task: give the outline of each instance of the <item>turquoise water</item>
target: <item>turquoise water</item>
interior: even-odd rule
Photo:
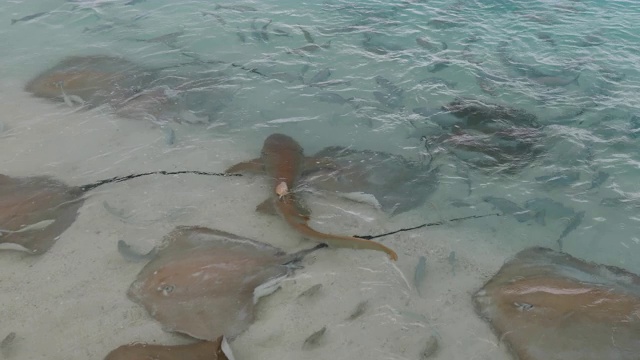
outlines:
[[[29,80],[69,55],[105,55],[122,57],[150,69],[166,68],[162,74],[196,78],[214,73],[225,81],[211,101],[216,105],[204,123],[177,127],[174,148],[186,155],[207,140],[225,142],[235,158],[226,160],[224,152],[216,154],[215,166],[209,168],[204,155],[189,163],[204,170],[219,171],[245,156],[257,155],[265,137],[276,131],[296,137],[309,154],[334,145],[398,154],[413,161],[428,161],[439,170],[438,187],[424,205],[393,217],[395,228],[448,218],[499,211],[507,214],[488,225],[481,220],[457,224],[457,230],[471,233],[491,229],[496,239],[475,239],[510,253],[531,245],[556,247],[561,236],[564,251],[579,257],[640,272],[640,102],[637,94],[640,87],[640,3],[632,1],[325,1],[321,2],[273,1],[230,3],[219,9],[211,1],[106,1],[6,1],[0,8],[0,37],[3,41],[0,59],[0,78],[18,94]],[[463,104],[499,104],[505,112],[519,111],[517,116],[478,128],[448,114],[433,115],[456,99],[465,99]],[[83,168],[83,174],[69,174],[69,179],[104,178],[104,169]],[[55,162],[44,168],[26,165],[17,175],[55,173]],[[302,29],[319,45],[311,51],[295,50],[311,44]],[[144,169],[169,165],[156,156],[157,163],[145,161]],[[11,124],[12,113],[4,110],[0,122]],[[137,169],[136,157],[126,158],[130,169]],[[2,153],[0,163],[13,161],[12,154]],[[32,20],[10,21],[43,12]],[[167,40],[147,41],[171,33]],[[74,161],[82,161],[82,154],[74,154]],[[119,138],[108,139],[114,147]],[[417,194],[426,189],[411,188]]]

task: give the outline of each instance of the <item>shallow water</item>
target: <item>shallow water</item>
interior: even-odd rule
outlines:
[[[640,274],[640,186],[640,101],[639,4],[632,1],[407,1],[241,2],[258,10],[218,8],[210,1],[47,0],[13,1],[0,6],[0,38],[4,39],[0,59],[0,162],[3,174],[11,176],[51,175],[74,186],[124,174],[157,170],[222,171],[233,163],[258,156],[265,137],[276,131],[292,135],[310,155],[330,145],[382,151],[439,167],[440,184],[422,207],[391,217],[364,204],[315,195],[311,197],[314,226],[335,233],[377,234],[424,223],[500,211],[506,215],[449,223],[383,238],[401,256],[396,268],[378,255],[337,249],[320,254],[279,291],[261,303],[256,324],[234,342],[240,359],[258,359],[260,354],[288,354],[297,358],[321,359],[327,356],[322,347],[309,351],[299,350],[306,336],[327,325],[325,345],[339,357],[371,351],[373,358],[405,359],[416,356],[402,351],[420,346],[400,343],[406,331],[420,339],[437,332],[441,350],[433,358],[500,358],[505,355],[487,326],[469,308],[468,292],[478,289],[512,253],[534,244],[557,249],[561,235],[563,250],[576,257],[620,267]],[[178,342],[126,298],[125,291],[142,265],[125,262],[116,251],[117,240],[124,239],[147,251],[176,225],[191,224],[223,229],[289,249],[307,246],[279,222],[252,212],[268,193],[263,178],[224,179],[184,176],[135,180],[101,189],[89,196],[76,222],[47,253],[36,259],[13,252],[1,252],[0,304],[0,337],[16,332],[11,358],[100,359],[112,348],[130,341]],[[205,124],[163,123],[119,118],[103,107],[84,110],[34,97],[22,90],[29,80],[71,54],[120,56],[150,69],[164,68],[163,76],[217,76],[225,82],[203,101],[215,103],[215,111]],[[539,155],[522,161],[523,152],[496,164],[482,153],[437,138],[450,132],[451,116],[425,118],[456,98],[471,98],[520,109],[536,116],[537,126],[514,124],[532,133]],[[411,290],[414,268],[423,254],[427,259],[422,298]],[[345,321],[353,307],[368,298],[371,311],[360,325]],[[319,282],[327,292],[305,303],[295,299],[298,293]],[[302,28],[322,47],[312,53],[294,49],[309,45]],[[507,144],[498,150],[507,154],[513,137],[498,137]],[[584,215],[570,232],[571,219],[582,211]],[[43,12],[41,16],[12,24],[12,20]],[[473,135],[487,133],[466,124]],[[172,33],[168,40],[144,41]],[[514,136],[519,142],[528,135],[521,132]]]

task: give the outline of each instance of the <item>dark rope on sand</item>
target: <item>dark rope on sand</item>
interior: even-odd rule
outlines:
[[[500,216],[503,214],[497,213],[491,213],[493,214],[477,215],[473,215],[464,217],[456,218],[445,221],[440,221],[431,223],[427,223],[413,227],[408,228],[404,228],[394,231],[378,235],[366,235],[362,236],[358,235],[354,235],[354,237],[369,240],[402,232],[410,231],[422,228],[427,227],[442,225],[446,222],[460,221],[464,220],[481,218],[493,216]]]
[[[212,176],[229,177],[235,177],[242,176],[242,174],[238,174],[216,173],[200,171],[155,171],[151,172],[137,174],[133,174],[124,176],[118,176],[107,179],[97,181],[93,183],[81,186],[79,187],[85,192],[94,189],[100,186],[105,184],[122,182],[144,176],[151,175],[168,175],[191,174]]]

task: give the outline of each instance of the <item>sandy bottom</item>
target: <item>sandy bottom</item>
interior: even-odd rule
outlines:
[[[283,282],[280,290],[258,302],[255,324],[230,343],[238,360],[271,359],[418,359],[432,337],[437,339],[439,349],[432,359],[510,359],[488,326],[474,312],[470,295],[483,285],[518,248],[525,234],[507,231],[515,221],[511,217],[476,219],[384,237],[383,242],[397,251],[401,259],[393,264],[384,253],[343,249],[322,250],[306,258],[293,276]],[[179,176],[151,176],[117,184],[106,185],[90,192],[75,223],[64,233],[49,252],[36,257],[13,251],[1,251],[0,304],[0,338],[13,331],[17,334],[6,357],[10,359],[100,359],[117,346],[134,341],[170,344],[186,343],[190,339],[164,332],[143,308],[126,298],[126,290],[144,264],[125,261],[119,254],[115,244],[121,239],[144,251],[156,245],[176,225],[200,225],[232,232],[292,251],[313,245],[290,231],[280,219],[254,213],[254,208],[267,194],[266,181],[259,177],[228,178],[183,175]],[[15,177],[47,174],[77,186],[113,176],[155,170],[190,170],[221,171],[234,162],[256,156],[240,145],[251,139],[262,143],[263,133],[253,139],[241,134],[232,140],[211,130],[176,125],[177,144],[166,145],[163,130],[149,123],[121,119],[96,111],[79,111],[33,98],[16,90],[20,84],[8,84],[0,90],[0,108],[6,129],[0,135],[0,172]],[[465,209],[466,213],[443,212],[431,204],[392,219],[368,206],[316,195],[307,199],[312,211],[312,227],[340,234],[376,234],[406,226],[476,213],[475,209]],[[420,255],[427,257],[426,276],[419,295],[413,283],[414,271]],[[314,349],[302,349],[305,338],[326,326],[326,333]],[[314,295],[298,298],[301,293],[318,283],[322,285]],[[505,247],[495,231],[498,227],[500,237],[509,237],[512,247]],[[358,307],[365,310],[358,318],[348,319]],[[455,251],[457,262],[449,263],[450,252]],[[434,204],[445,196],[437,193],[431,200]],[[114,216],[106,207],[120,211],[121,217]]]

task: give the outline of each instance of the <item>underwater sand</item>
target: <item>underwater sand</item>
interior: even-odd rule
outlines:
[[[17,333],[10,349],[15,359],[100,359],[117,346],[134,341],[173,344],[189,342],[185,338],[167,333],[139,306],[126,297],[126,290],[144,264],[128,262],[117,251],[116,244],[121,238],[142,252],[150,249],[176,225],[202,225],[257,239],[290,251],[311,246],[288,229],[280,219],[254,213],[254,208],[267,194],[267,182],[258,177],[228,178],[185,175],[177,176],[149,176],[117,184],[106,185],[90,192],[76,222],[64,233],[50,251],[39,257],[16,252],[2,251],[3,269],[0,298],[1,333]],[[231,343],[237,359],[305,359],[370,357],[396,359],[415,358],[431,335],[437,337],[440,350],[434,358],[508,359],[487,325],[474,313],[469,294],[476,290],[497,270],[510,251],[485,245],[494,235],[487,224],[505,219],[485,219],[469,221],[464,228],[453,224],[385,237],[383,243],[394,248],[401,258],[394,264],[379,252],[342,249],[322,250],[306,258],[293,276],[283,282],[280,290],[259,302],[255,324]],[[50,175],[76,186],[112,176],[144,171],[187,169],[213,171],[222,170],[235,161],[249,156],[231,142],[186,126],[175,130],[180,141],[174,146],[165,145],[163,132],[150,123],[120,119],[97,111],[83,112],[37,99],[16,90],[16,83],[2,88],[0,107],[7,116],[7,129],[0,141],[2,172],[13,176]],[[371,207],[331,198],[313,197],[307,198],[312,211],[312,227],[336,233],[364,235],[382,233],[426,218],[417,212],[429,212],[428,220],[440,220],[429,205],[407,217],[391,219]],[[420,298],[413,285],[413,273],[419,254],[427,257],[426,274]],[[305,338],[326,325],[327,331],[315,349],[301,350]],[[298,298],[299,294],[315,284],[323,284],[315,296]],[[353,320],[346,320],[363,300],[367,302],[364,313]],[[107,212],[103,202],[129,216],[122,220]],[[453,271],[448,259],[451,251],[456,251],[457,262]]]

